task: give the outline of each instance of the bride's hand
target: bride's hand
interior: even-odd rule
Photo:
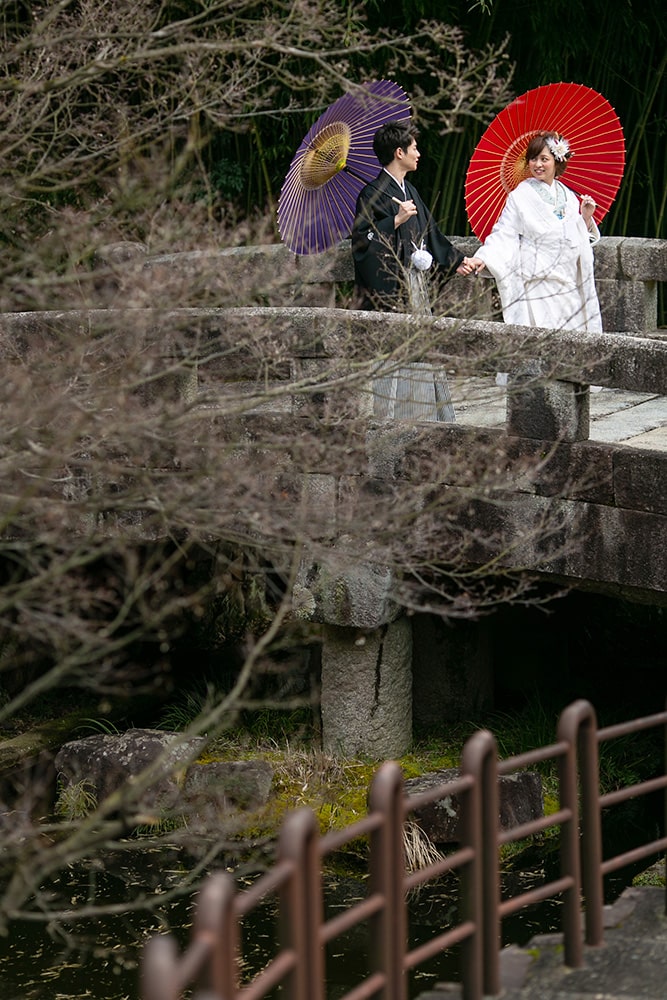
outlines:
[[[468,274],[474,274],[476,277],[484,268],[485,264],[481,259],[474,257],[465,257],[462,266],[466,269],[461,273]]]
[[[580,204],[580,211],[583,218],[587,225],[589,224],[596,207],[596,201],[589,195],[583,195]]]

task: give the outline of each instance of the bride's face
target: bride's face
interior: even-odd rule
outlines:
[[[546,146],[545,148],[532,159],[528,161],[530,175],[551,185],[555,177],[556,163],[555,159]]]

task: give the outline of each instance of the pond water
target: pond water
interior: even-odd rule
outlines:
[[[7,938],[0,938],[0,980],[2,1000],[136,1000],[139,996],[139,955],[148,937],[159,930],[173,933],[182,949],[188,941],[193,912],[193,899],[187,895],[157,909],[152,915],[127,912],[65,927],[15,921]],[[139,883],[148,894],[182,884],[187,871],[176,855],[148,852],[110,858],[93,873],[74,867],[47,889],[60,899],[79,904],[94,895],[108,903],[128,901]],[[442,879],[423,888],[409,898],[409,934],[412,947],[424,942],[457,920],[455,885]],[[350,932],[333,942],[327,953],[327,1000],[338,1000],[367,974],[368,937],[365,926]],[[269,903],[243,920],[244,955],[249,972],[259,968],[275,952],[276,918],[274,906]],[[534,934],[560,929],[560,903],[552,900],[522,911],[503,922],[503,943],[525,944]],[[409,996],[414,998],[437,982],[458,980],[458,953],[454,950],[435,958],[412,974]],[[328,874],[325,879],[325,904],[328,917],[365,894],[364,880]],[[557,858],[536,861],[534,855],[531,864],[505,875],[505,889],[515,894],[543,879],[556,877]],[[633,875],[622,871],[607,887],[608,899],[614,898]]]

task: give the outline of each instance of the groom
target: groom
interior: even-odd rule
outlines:
[[[470,273],[463,265],[467,260],[439,230],[435,221],[414,186],[406,181],[406,175],[416,169],[421,155],[417,146],[418,129],[410,122],[388,122],[375,133],[373,147],[382,168],[376,179],[365,186],[358,196],[352,234],[352,249],[359,308],[366,309],[402,310],[430,312],[423,272],[431,268],[433,260],[449,276],[455,271],[460,274]]]

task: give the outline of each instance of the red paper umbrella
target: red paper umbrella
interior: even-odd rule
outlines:
[[[376,178],[381,166],[373,150],[373,137],[378,128],[389,121],[404,121],[410,118],[410,109],[407,97],[401,87],[391,81],[381,80],[361,85],[357,90],[341,97],[325,111],[307,133],[293,159],[283,184],[278,203],[278,226],[282,241],[297,254],[316,254],[322,252],[350,234],[359,192],[366,183]]]
[[[473,153],[466,176],[465,187],[466,209],[472,230],[481,241],[485,239],[502,211],[508,194],[529,174],[524,155],[530,140],[541,131],[556,132],[567,139],[572,153],[561,181],[580,195],[590,194],[596,202],[595,218],[599,223],[609,210],[620,185],[625,163],[625,146],[622,128],[616,112],[603,96],[586,86],[570,83],[555,83],[538,87],[518,97],[499,113],[486,130]]]

